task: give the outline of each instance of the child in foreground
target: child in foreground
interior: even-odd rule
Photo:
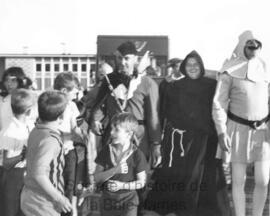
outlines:
[[[138,121],[131,113],[121,113],[113,117],[111,124],[112,129],[111,132],[111,141],[109,145],[105,146],[98,155],[95,161],[97,164],[96,171],[93,177],[95,182],[102,185],[101,212],[103,216],[110,215],[122,215],[137,216],[137,209],[139,202],[136,190],[143,188],[146,182],[147,162],[145,157],[141,150],[137,148],[136,140],[134,136],[138,126]]]
[[[38,100],[38,110],[40,122],[35,127],[30,134],[28,141],[28,148],[26,156],[27,166],[27,173],[25,179],[25,185],[22,191],[21,198],[21,206],[23,213],[27,216],[41,216],[45,215],[60,216],[61,212],[69,212],[72,208],[71,204],[68,198],[64,196],[64,182],[63,178],[64,158],[64,152],[63,143],[60,135],[59,126],[62,120],[62,116],[65,110],[67,103],[67,99],[65,94],[57,91],[49,91],[41,94]]]

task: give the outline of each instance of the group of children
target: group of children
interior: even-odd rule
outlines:
[[[78,127],[76,118],[81,114],[73,100],[77,96],[78,86],[77,78],[70,72],[61,73],[54,79],[54,90],[46,91],[37,97],[37,93],[31,90],[29,86],[25,84],[26,77],[22,69],[18,67],[12,67],[5,71],[3,77],[3,95],[0,99],[0,203],[0,211],[4,216],[27,215],[77,215],[77,199],[75,191],[76,165],[77,161],[74,143],[87,143],[87,132]],[[101,151],[96,159],[97,167],[96,171],[90,178],[92,183],[103,185],[107,193],[104,193],[104,203],[108,208],[101,207],[108,215],[112,211],[119,211],[132,212],[132,216],[136,214],[138,202],[138,198],[135,190],[144,187],[146,179],[146,159],[134,141],[134,134],[138,126],[137,119],[131,114],[123,113],[116,116],[112,122],[111,145]],[[117,208],[122,202],[127,203],[125,209]]]

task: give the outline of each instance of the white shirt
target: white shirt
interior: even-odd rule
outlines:
[[[68,103],[63,115],[63,121],[60,126],[59,128],[60,130],[63,134],[64,148],[65,154],[67,154],[70,150],[74,149],[72,137],[72,131],[77,125],[76,119],[80,114],[80,113],[76,105],[73,101],[68,102]]]
[[[11,107],[11,96],[9,95],[5,97],[0,97],[0,132],[4,126],[5,127],[8,124],[10,120],[13,116],[12,110]],[[0,166],[2,166],[3,162],[3,150],[0,146]],[[0,145],[1,147],[1,142]]]
[[[5,150],[7,150],[7,156],[8,158],[15,157],[21,154],[21,152],[24,146],[27,146],[27,143],[30,132],[34,127],[35,126],[31,122],[23,123],[14,117],[12,117],[11,120],[7,126],[1,130],[0,135],[0,149]],[[22,168],[26,166],[26,162],[25,160],[20,162],[15,165],[16,168]]]
[[[13,116],[14,116],[11,107],[11,95],[9,95],[5,97],[0,97],[0,130],[7,126]]]

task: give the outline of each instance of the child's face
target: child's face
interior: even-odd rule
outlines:
[[[117,144],[124,145],[127,141],[128,139],[128,142],[131,138],[132,133],[125,128],[119,125],[117,126],[112,126],[111,129],[111,136],[112,142],[113,144]]]
[[[9,76],[9,75],[5,78],[4,83],[5,87],[10,95],[12,92],[13,91],[16,89],[17,89],[18,85],[17,77],[13,76]]]
[[[68,100],[71,101],[72,101],[72,100],[77,98],[77,95],[79,91],[75,86],[73,89],[69,91],[65,88],[61,90],[62,92],[66,93],[67,97]]]
[[[67,92],[68,101],[69,99],[70,101],[77,98],[77,96],[79,91],[75,86],[72,90]]]

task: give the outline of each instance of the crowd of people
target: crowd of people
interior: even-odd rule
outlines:
[[[72,72],[59,73],[54,81],[53,90],[45,91],[39,95],[32,89],[32,83],[20,67],[11,67],[5,70],[2,78],[3,86],[0,101],[0,213],[6,216],[15,216],[78,215],[78,208],[86,194],[101,193],[100,205],[100,215],[129,216],[219,216],[246,216],[245,184],[247,164],[254,164],[255,189],[253,195],[253,216],[262,216],[267,197],[270,167],[269,90],[270,77],[267,72],[265,63],[259,55],[263,45],[249,30],[240,35],[238,43],[230,59],[226,60],[216,79],[206,77],[203,60],[197,51],[192,51],[182,60],[175,58],[169,61],[170,74],[158,85],[146,72],[149,65],[149,51],[139,60],[135,44],[130,41],[122,43],[115,53],[115,69],[105,63],[100,64],[99,78],[95,87],[78,102],[79,81]],[[233,209],[228,201],[228,183],[225,177],[224,168],[231,168]],[[78,145],[85,150],[83,170],[78,165]],[[88,148],[98,140],[100,144],[94,148]],[[82,128],[81,120],[89,126]],[[78,182],[82,187],[78,193]]]

